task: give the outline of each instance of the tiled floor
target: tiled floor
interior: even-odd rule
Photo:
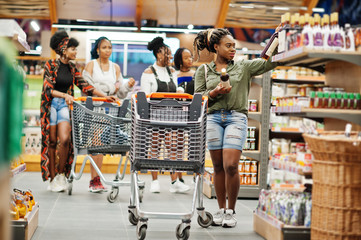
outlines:
[[[22,189],[32,189],[35,199],[40,204],[39,218],[39,224],[32,240],[57,240],[70,239],[79,240],[136,239],[136,227],[130,224],[128,220],[128,208],[130,192],[129,187],[121,187],[119,196],[115,203],[108,203],[106,193],[98,194],[87,192],[90,175],[85,173],[79,181],[74,181],[73,193],[70,197],[67,193],[54,193],[46,191],[47,183],[43,183],[39,172],[26,172],[16,176],[13,180],[12,185]],[[264,239],[253,231],[253,223],[252,212],[257,204],[257,200],[238,200],[236,210],[238,223],[235,228],[210,227],[206,229],[198,226],[196,213],[192,219],[189,239],[206,240]],[[164,212],[185,212],[191,210],[193,188],[188,194],[173,194],[168,191],[170,180],[169,176],[160,176],[161,188],[161,194],[149,194],[150,175],[140,175],[141,179],[146,182],[146,188],[141,209],[149,211]],[[181,220],[149,219],[146,240],[176,239],[175,232],[176,227]],[[215,199],[204,198],[204,205],[207,211],[214,213],[217,209],[217,203]],[[188,184],[192,184],[192,177],[186,175],[185,179]],[[110,180],[114,176],[108,174],[104,176]]]

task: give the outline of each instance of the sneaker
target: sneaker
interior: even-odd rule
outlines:
[[[47,189],[50,191],[55,192],[60,192],[64,191],[64,188],[58,184],[56,180],[55,181],[55,177],[51,182],[49,179],[49,185]]]
[[[227,209],[224,216],[222,223],[222,227],[235,227],[237,223],[237,220],[236,220],[234,211],[231,209]]]
[[[177,179],[174,183],[171,183],[169,191],[172,193],[184,193],[190,190],[190,187]]]
[[[90,180],[89,188],[89,192],[96,193],[103,191],[99,188],[99,186],[96,181],[96,178],[92,179],[94,180]]]
[[[59,186],[63,187],[64,190],[68,189],[67,188],[67,183],[66,178],[64,173],[60,174],[58,174],[55,178],[56,181]]]
[[[154,180],[151,182],[150,191],[150,192],[155,193],[160,193],[160,187],[159,180]]]
[[[215,226],[221,226],[224,218],[225,213],[224,208],[219,209],[214,215],[213,213],[213,220],[212,225]]]
[[[109,190],[104,186],[103,185],[101,181],[99,176],[96,177],[92,180],[96,183],[94,184],[99,186],[98,187],[101,191],[106,192]]]

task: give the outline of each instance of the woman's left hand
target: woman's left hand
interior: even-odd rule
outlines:
[[[135,81],[134,78],[130,77],[132,78],[129,78],[128,84],[129,88],[131,88],[135,85]]]

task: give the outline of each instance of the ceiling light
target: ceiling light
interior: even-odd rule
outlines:
[[[129,31],[135,31],[139,29],[136,27],[132,27],[116,26],[112,26],[86,25],[76,25],[58,24],[52,24],[52,28],[60,28],[79,29],[84,29],[95,30],[93,29],[102,30],[113,30],[120,31],[118,30]]]
[[[322,8],[313,8],[312,11],[315,12],[323,13],[326,11]]]
[[[246,5],[242,5],[241,8],[253,9],[255,7],[252,5],[248,5],[250,6]]]
[[[94,21],[82,19],[78,19],[75,21],[80,22],[94,22]]]
[[[190,30],[194,29],[194,25],[190,24],[186,27]]]
[[[33,21],[30,22],[32,23],[30,23],[33,29],[37,32],[41,29],[40,28],[38,24],[34,19]]]
[[[166,32],[175,32],[192,33],[197,33],[203,30],[199,29],[191,29],[177,28],[168,28],[152,27],[141,27],[141,31],[149,31]]]
[[[275,10],[289,11],[291,9],[288,7],[283,7],[277,6],[273,6],[272,9]]]

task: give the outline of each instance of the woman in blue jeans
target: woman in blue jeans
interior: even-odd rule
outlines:
[[[208,64],[204,64],[197,69],[195,76],[195,92],[201,93],[209,98],[209,105],[207,119],[207,144],[211,157],[214,169],[214,183],[219,209],[213,216],[214,225],[221,225],[224,227],[232,227],[236,226],[237,221],[235,217],[235,207],[240,185],[238,166],[243,147],[245,143],[246,139],[248,119],[248,96],[252,77],[268,71],[276,67],[276,64],[262,59],[233,61],[236,52],[235,41],[229,30],[223,29],[209,29],[204,31],[199,32],[194,41],[194,47],[199,57],[199,51],[206,49],[210,52],[216,53],[216,60]],[[230,77],[229,79],[231,87],[225,89],[220,82],[220,73],[222,68],[225,68]],[[226,196],[228,196],[228,208],[227,205]]]

